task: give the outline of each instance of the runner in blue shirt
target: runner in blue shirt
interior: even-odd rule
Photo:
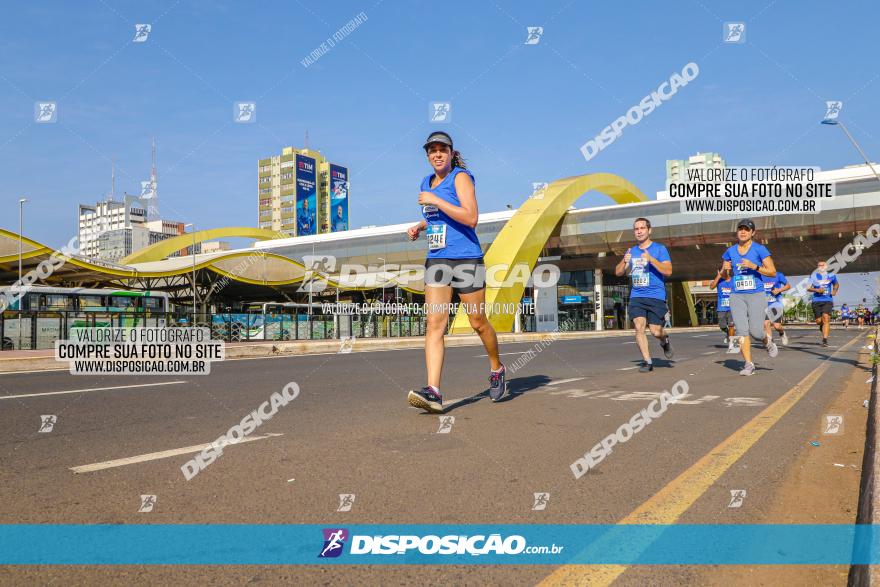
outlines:
[[[839,288],[839,283],[836,275],[828,275],[826,261],[818,261],[816,270],[810,275],[810,286],[806,290],[813,292],[812,301],[813,312],[822,337],[821,346],[829,347],[827,340],[830,333],[830,316],[833,309],[833,296],[837,295]]]
[[[632,283],[628,312],[634,324],[636,341],[644,361],[639,369],[640,373],[653,371],[653,365],[649,350],[646,332],[646,324],[654,337],[658,339],[667,359],[672,359],[674,354],[669,337],[663,327],[669,310],[666,301],[665,278],[672,274],[672,266],[669,254],[665,246],[650,240],[651,224],[647,218],[637,218],[633,225],[633,232],[637,244],[629,249],[615,268],[615,274],[620,277],[630,272]]]
[[[716,289],[717,293],[716,313],[718,318],[718,323],[719,327],[725,334],[724,342],[728,345],[728,353],[739,353],[739,349],[735,344],[735,328],[730,313],[730,295],[732,291],[732,283],[729,273],[722,270],[718,270],[716,276],[712,281],[710,285],[710,289]]]
[[[782,293],[792,288],[784,274],[777,272],[775,277],[769,277],[762,274],[763,285],[768,307],[767,307],[765,323],[765,332],[768,338],[772,339],[772,330],[774,329],[781,334],[781,342],[783,346],[787,346],[789,341],[783,327],[784,307],[781,297]]]
[[[423,220],[408,229],[409,240],[417,240],[422,231],[427,231],[428,249],[424,276],[427,328],[425,339],[425,351],[428,385],[417,391],[413,390],[407,395],[410,405],[435,413],[443,413],[442,396],[439,388],[445,352],[444,337],[449,317],[450,307],[455,289],[467,312],[471,326],[480,337],[486,350],[490,365],[489,396],[492,401],[499,401],[506,392],[505,367],[500,361],[497,336],[485,313],[485,269],[482,251],[475,229],[479,220],[474,177],[466,168],[460,153],[453,149],[452,139],[446,132],[432,132],[423,147],[433,172],[422,180],[418,203],[422,208]]]
[[[844,303],[841,308],[841,319],[846,329],[848,329],[849,323],[851,321],[852,317],[851,311],[848,304]]]
[[[754,242],[755,224],[750,218],[738,221],[736,232],[738,243],[727,249],[723,255],[723,269],[732,272],[733,288],[730,300],[731,311],[745,364],[739,375],[749,376],[754,374],[755,366],[752,361],[750,336],[757,341],[765,342],[769,357],[777,357],[778,349],[764,331],[764,318],[766,314],[767,304],[763,288],[762,276],[775,276],[777,272],[769,251],[764,245]]]

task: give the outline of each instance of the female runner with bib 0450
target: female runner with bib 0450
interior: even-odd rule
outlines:
[[[439,388],[445,353],[444,339],[454,289],[458,292],[462,304],[466,308],[471,326],[480,337],[486,350],[490,365],[490,398],[494,401],[500,400],[506,391],[505,370],[499,359],[497,336],[485,313],[485,270],[482,251],[475,229],[478,221],[478,214],[473,175],[467,170],[459,152],[454,150],[451,137],[445,132],[433,132],[423,146],[434,172],[422,180],[418,202],[422,207],[424,220],[408,229],[408,237],[415,241],[422,231],[427,231],[429,249],[425,270],[425,295],[427,326],[425,349],[428,385],[417,391],[410,391],[407,398],[410,405],[435,413],[443,413],[442,396]]]
[[[764,342],[770,358],[777,356],[778,348],[764,329],[764,323],[767,307],[762,276],[775,277],[777,272],[769,251],[764,245],[754,242],[755,224],[751,219],[743,219],[738,222],[736,231],[738,242],[726,250],[723,255],[723,271],[732,272],[733,290],[730,296],[730,310],[734,322],[736,334],[740,337],[740,347],[745,363],[740,375],[749,376],[754,374],[755,366],[752,361],[749,335],[757,341]]]

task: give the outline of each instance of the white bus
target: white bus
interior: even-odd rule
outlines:
[[[17,299],[7,287],[0,287],[0,294],[4,295],[8,305],[2,315],[0,326],[2,350],[40,348],[52,348],[55,340],[66,338],[70,328],[78,327],[137,326],[166,326],[166,313],[170,311],[169,295],[163,292],[107,289],[71,288],[44,286],[31,286]]]

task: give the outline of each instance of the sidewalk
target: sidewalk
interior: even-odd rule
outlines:
[[[226,359],[269,357],[275,356],[378,351],[383,350],[424,348],[424,336],[417,337],[355,338],[349,346],[339,339],[321,340],[306,340],[226,343]],[[0,351],[0,373],[8,373],[34,371],[67,370],[67,363],[54,360],[54,349]],[[633,337],[633,330],[610,330],[601,332],[587,331],[536,333],[498,333],[499,344],[538,342],[548,337],[558,340],[571,340],[610,337]],[[446,336],[446,347],[477,346],[482,344],[477,334]],[[691,332],[717,332],[719,327],[713,325],[707,326],[674,328],[668,329],[672,335]]]

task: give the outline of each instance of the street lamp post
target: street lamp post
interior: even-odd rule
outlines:
[[[315,280],[314,278],[314,274],[312,274],[309,283],[309,296],[308,313],[310,317],[312,313],[313,286]],[[314,270],[315,262],[314,264],[315,254],[315,243],[312,243],[312,267],[309,268]]]
[[[192,326],[195,326],[196,316],[196,273],[195,250],[195,229],[193,223],[188,223],[184,225],[184,230],[189,226],[192,230],[192,246],[191,250],[192,258],[192,301],[193,307]]]
[[[18,257],[18,285],[21,286],[22,280],[22,253],[23,231],[23,206],[27,199],[25,198],[20,198],[19,203],[19,222]],[[19,299],[18,314],[18,320],[19,340],[18,349],[21,350],[22,342],[23,323],[21,310],[22,310],[21,298]]]
[[[384,306],[385,300],[385,289],[386,291],[385,285],[386,261],[383,257],[377,257],[377,259],[383,261],[383,267],[382,271],[383,277],[383,282],[382,291],[383,289],[382,298],[382,302]],[[390,338],[390,321],[387,321],[388,325],[386,333]]]
[[[876,178],[880,181],[880,176],[862,149],[850,133],[843,123],[835,118],[836,119],[826,119],[822,121],[822,124],[835,126],[839,126],[859,153],[865,162],[870,168]]]

